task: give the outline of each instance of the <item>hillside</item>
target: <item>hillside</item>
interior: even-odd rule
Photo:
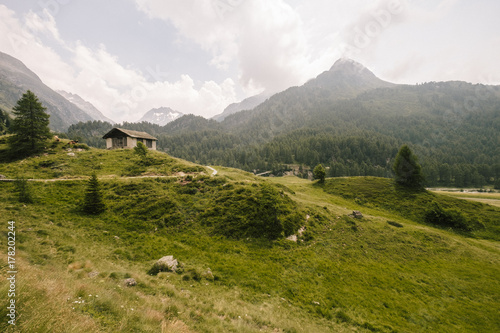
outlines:
[[[30,70],[20,61],[4,53],[0,52],[0,107],[6,111],[10,112],[24,92],[30,90],[35,94],[47,109],[47,112],[50,116],[50,125],[51,129],[59,131],[64,131],[72,124],[82,121],[89,121],[94,119],[94,118],[53,90],[44,84],[37,75]]]
[[[17,280],[17,329],[21,331],[80,332],[396,332],[432,331],[437,332],[496,332],[500,327],[497,314],[499,293],[500,253],[498,249],[500,208],[427,192],[405,192],[397,189],[387,179],[358,177],[328,180],[324,186],[294,177],[264,179],[236,169],[216,167],[217,175],[207,168],[154,151],[145,165],[131,150],[111,151],[73,147],[68,151],[67,142],[53,143],[45,155],[0,165],[0,173],[9,178],[24,177],[45,180],[28,182],[34,203],[21,203],[17,200],[16,183],[0,181],[0,213],[7,231],[7,221],[15,221]],[[419,212],[427,211],[429,198],[446,208],[457,208],[470,220],[480,216],[480,224],[469,230],[455,230],[425,223]],[[81,209],[88,177],[94,171],[98,175],[107,209],[99,216],[86,216]],[[156,260],[170,254],[182,263],[176,273],[148,274]],[[283,238],[305,226],[296,243]],[[349,216],[353,210],[361,210],[365,217],[359,220]],[[7,275],[7,256],[2,256],[2,277]],[[0,292],[7,294],[10,285],[2,278]],[[8,299],[3,298],[1,314],[5,319]],[[126,287],[125,280],[133,277],[138,285]],[[15,332],[2,320],[0,330]]]

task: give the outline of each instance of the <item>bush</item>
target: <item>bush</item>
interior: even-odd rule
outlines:
[[[462,213],[456,210],[452,209],[445,209],[441,207],[438,203],[434,202],[433,207],[425,213],[425,222],[445,227],[450,227],[456,229],[464,230],[468,231],[472,230],[472,228],[465,217]]]
[[[248,237],[259,238],[266,238],[272,240],[279,238],[285,235],[293,234],[298,228],[301,222],[301,216],[297,212],[296,204],[283,193],[278,191],[269,184],[261,184],[256,187],[236,187],[232,189],[225,187],[218,195],[209,206],[210,207],[206,212],[202,214],[204,224],[213,228],[214,233],[220,234],[230,238],[240,239]]]

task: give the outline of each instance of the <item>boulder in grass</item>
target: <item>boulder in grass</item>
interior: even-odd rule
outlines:
[[[178,266],[178,261],[172,256],[164,256],[156,262],[153,266],[148,272],[148,274],[152,275],[156,275],[160,272],[174,272],[177,270]]]
[[[361,212],[356,210],[352,212],[354,213],[352,214],[354,218],[360,219],[364,217],[363,216]]]
[[[124,282],[125,286],[130,287],[136,286],[137,284],[136,280],[132,278],[127,278],[129,279],[125,279]]]

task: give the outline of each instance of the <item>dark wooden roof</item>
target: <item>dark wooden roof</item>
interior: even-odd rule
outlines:
[[[145,132],[136,131],[118,128],[114,128],[111,130],[103,136],[103,139],[111,138],[116,137],[123,136],[123,133],[124,134],[129,137],[137,138],[154,140],[158,140],[158,139]]]

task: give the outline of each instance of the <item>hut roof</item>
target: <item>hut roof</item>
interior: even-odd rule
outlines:
[[[120,134],[124,134],[129,137],[145,139],[158,140],[158,139],[145,132],[136,131],[118,128],[114,128],[111,130],[103,136],[103,140],[104,139],[115,137]]]

